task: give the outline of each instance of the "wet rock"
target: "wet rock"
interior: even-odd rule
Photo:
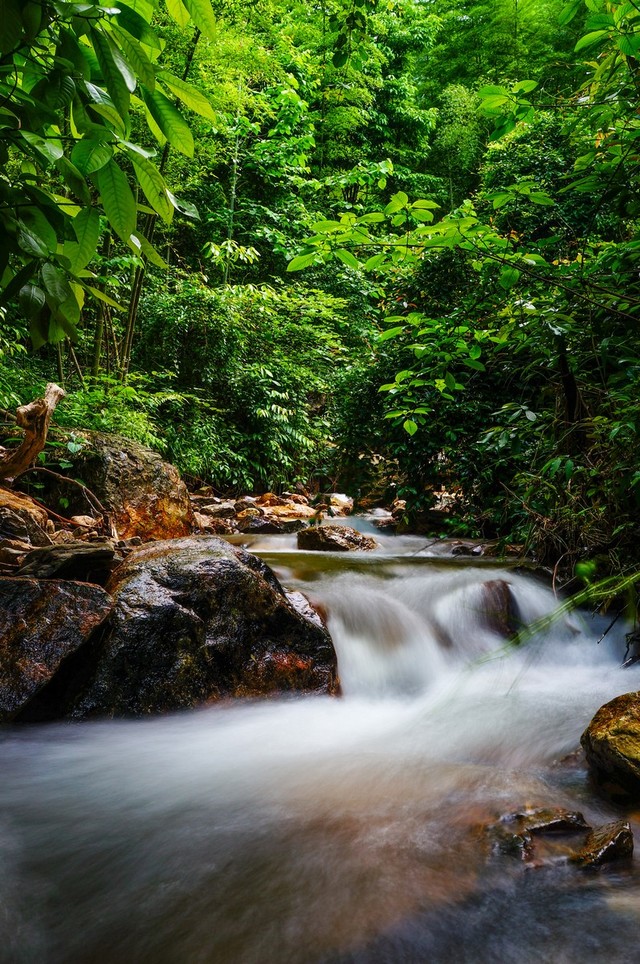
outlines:
[[[288,500],[271,492],[267,492],[257,498],[257,504],[270,507],[281,506],[288,506]]]
[[[159,454],[139,444],[117,436],[91,432],[75,433],[83,443],[81,451],[68,457],[73,461],[73,475],[81,479],[112,517],[119,537],[124,539],[139,535],[145,541],[185,536],[194,531],[195,522],[188,492],[175,467],[164,461]],[[78,486],[59,484],[51,494],[53,498],[64,495],[69,504],[69,511],[75,514],[86,514],[88,506],[86,497]]]
[[[96,518],[86,515],[75,515],[70,518],[70,522],[74,523],[77,528],[88,530],[99,528],[102,524],[102,517]]]
[[[236,514],[235,503],[231,502],[222,502],[220,503],[213,503],[200,506],[199,511],[201,514],[217,519],[229,519],[234,518]]]
[[[280,520],[280,524],[281,530],[285,533],[296,533],[309,526],[308,522],[298,518],[293,519],[284,519]]]
[[[25,494],[0,487],[0,538],[9,539],[17,539],[38,546],[50,544],[50,540],[46,532],[48,520],[47,512]]]
[[[345,516],[350,514],[353,512],[354,500],[345,494],[341,493],[329,493],[328,498],[329,504],[336,514]]]
[[[222,535],[231,533],[236,531],[235,520],[227,519],[213,518],[196,511],[194,517],[197,529],[206,534],[213,534]]]
[[[300,609],[299,601],[289,599],[268,566],[256,557],[215,537],[203,536],[157,543],[133,552],[117,571],[108,587],[115,599],[114,609],[96,662],[85,670],[68,697],[65,713],[73,717],[140,715],[195,706],[225,696],[254,696],[291,691],[330,693],[337,692],[336,659],[331,640],[318,617]]]
[[[349,551],[368,551],[378,548],[378,544],[375,539],[364,535],[350,527],[338,525],[324,525],[307,528],[299,532],[297,538],[298,548],[305,550],[342,552]]]
[[[237,519],[245,519],[253,517],[260,517],[264,516],[264,510],[260,507],[254,505],[243,509],[237,513]]]
[[[107,539],[99,543],[74,541],[63,544],[33,549],[28,553],[18,571],[18,575],[46,579],[52,578],[74,580],[105,585],[115,566],[123,558],[117,554],[113,542]]]
[[[27,578],[0,578],[2,605],[0,609],[0,722],[12,721],[56,675],[62,663],[78,650],[104,621],[113,607],[110,596],[98,586],[58,580],[43,581]]]
[[[640,796],[640,691],[620,695],[599,709],[582,735],[581,742],[584,748],[589,766],[594,776],[601,782],[611,781],[636,796]]]
[[[0,566],[16,567],[22,563],[27,553],[32,549],[31,543],[16,539],[0,539]]]
[[[257,505],[257,499],[250,496],[245,496],[235,501],[235,511],[239,514],[250,509],[258,513],[256,514],[262,514],[262,510]]]
[[[275,520],[260,516],[248,516],[239,520],[238,527],[239,531],[246,534],[280,534],[284,532],[283,525]]]
[[[486,628],[505,638],[513,637],[522,625],[522,622],[515,597],[512,592],[510,584],[505,580],[488,580],[482,584],[482,597],[480,607],[481,620]]]
[[[290,519],[295,518],[312,518],[318,515],[318,510],[312,506],[299,503],[286,503],[282,505],[267,506],[267,513],[269,517],[281,519],[286,518]]]
[[[494,851],[517,857],[523,860],[531,860],[534,856],[535,847],[534,840],[535,836],[554,835],[569,835],[580,833],[590,829],[581,813],[558,808],[527,808],[503,816],[495,823],[488,825],[486,829],[490,836]]]
[[[633,851],[633,835],[629,823],[624,821],[618,821],[600,827],[590,832],[583,847],[570,857],[570,861],[584,868],[597,867],[605,863],[617,860],[631,858]]]

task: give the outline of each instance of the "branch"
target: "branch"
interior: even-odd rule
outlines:
[[[18,426],[24,430],[25,434],[23,441],[17,449],[13,450],[0,449],[0,480],[12,480],[31,466],[45,446],[51,417],[58,403],[67,393],[55,383],[48,383],[43,397],[16,409],[16,421]]]

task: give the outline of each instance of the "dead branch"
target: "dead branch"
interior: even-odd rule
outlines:
[[[17,449],[11,450],[0,447],[0,480],[12,480],[31,466],[45,446],[51,418],[56,406],[66,393],[61,387],[54,383],[48,383],[43,397],[16,409],[16,423],[25,432],[23,440]]]
[[[119,538],[115,525],[110,515],[90,489],[80,481],[63,475],[45,467],[35,466],[24,470],[23,475],[27,472],[35,472],[47,475],[65,484],[75,485],[81,489],[83,495],[92,509],[98,512],[102,519],[102,527],[104,532],[116,540]],[[34,499],[43,509],[61,521],[74,525],[79,525],[71,520],[59,515],[42,503]]]

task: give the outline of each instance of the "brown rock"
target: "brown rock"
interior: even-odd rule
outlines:
[[[288,505],[288,500],[271,492],[268,492],[258,497],[257,502],[260,505],[272,507]]]
[[[200,506],[199,511],[202,515],[206,515],[212,518],[225,519],[234,518],[236,514],[235,503],[231,502],[224,502],[220,503],[213,503]]]
[[[117,436],[91,432],[75,433],[85,441],[82,451],[68,456],[73,462],[73,474],[79,477],[111,516],[116,526],[118,537],[124,539],[139,535],[145,541],[189,535],[194,529],[195,523],[188,491],[175,467],[164,461],[159,454],[137,443]],[[54,499],[63,495],[69,503],[69,511],[75,514],[86,514],[88,501],[79,487],[58,483],[49,496]]]
[[[636,796],[640,795],[640,692],[636,691],[619,696],[600,708],[595,715],[582,735],[581,742],[585,750],[588,763],[597,779],[611,781],[628,790]]]
[[[515,597],[512,592],[510,584],[504,580],[488,580],[482,584],[482,597],[480,607],[481,620],[486,628],[505,638],[513,637],[522,626],[522,622]]]
[[[17,575],[47,579],[54,578],[76,580],[105,585],[115,565],[121,558],[116,556],[114,544],[107,539],[99,543],[94,541],[90,543],[79,541],[68,542],[63,544],[33,549],[26,556]]]
[[[288,597],[269,568],[258,558],[215,537],[203,536],[151,544],[131,553],[108,585],[116,604],[97,660],[82,676],[64,711],[73,717],[140,715],[195,706],[204,702],[230,696],[255,696],[288,691],[331,693],[337,692],[336,657],[329,635],[316,614],[298,599]]]
[[[79,649],[109,614],[112,604],[110,596],[101,587],[66,581],[41,581],[27,578],[0,578],[0,588],[3,604],[0,610],[0,722],[6,722],[15,718],[53,678],[63,662]]]
[[[49,544],[50,540],[46,533],[48,518],[47,512],[27,495],[0,486],[0,537],[27,541],[36,546]]]
[[[600,827],[591,831],[588,835],[583,848],[570,857],[571,862],[575,863],[584,868],[598,867],[604,863],[616,860],[632,858],[633,850],[633,835],[629,823],[624,821],[618,821]]]
[[[378,548],[378,544],[375,539],[360,533],[350,527],[339,525],[322,525],[320,526],[310,527],[300,531],[297,536],[298,548],[305,550],[343,552],[348,551],[368,551]]]
[[[264,514],[264,510],[257,506],[253,505],[238,511],[237,516],[239,520],[255,517],[262,517]],[[240,503],[236,503],[236,506]]]

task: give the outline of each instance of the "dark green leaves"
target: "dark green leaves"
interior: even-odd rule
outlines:
[[[126,176],[112,159],[108,164],[101,168],[95,176],[98,189],[103,208],[110,224],[123,241],[129,243],[130,236],[134,233],[136,226],[136,203]]]
[[[194,150],[193,137],[187,123],[182,115],[166,96],[158,90],[143,89],[143,95],[144,101],[153,119],[164,136],[173,147],[189,157],[193,156]]]

